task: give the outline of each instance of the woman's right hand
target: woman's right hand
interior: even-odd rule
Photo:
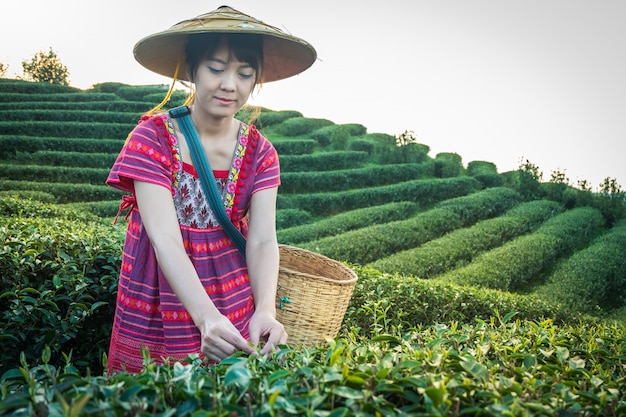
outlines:
[[[201,351],[210,360],[218,362],[239,351],[252,355],[257,354],[256,349],[249,344],[227,317],[221,315],[215,320],[205,321],[199,328],[201,335]]]

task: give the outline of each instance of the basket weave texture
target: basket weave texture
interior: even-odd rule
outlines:
[[[284,326],[288,334],[288,343],[294,345],[312,345],[325,342],[327,338],[334,338],[338,333],[355,286],[358,278],[355,272],[343,264],[320,254],[300,248],[287,245],[279,245],[280,259],[277,299],[277,318]]]

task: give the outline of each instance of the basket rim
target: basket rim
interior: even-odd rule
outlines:
[[[355,283],[358,279],[358,275],[351,269],[342,263],[326,256],[322,254],[298,247],[284,244],[279,244],[279,247],[288,248],[293,248],[297,252],[309,253],[316,257],[334,264],[352,278],[346,279],[334,279],[319,275],[314,275],[309,273],[297,271],[285,266],[280,266],[279,269],[285,271],[298,275],[310,277],[314,278],[319,281],[323,281],[333,283],[350,284]]]

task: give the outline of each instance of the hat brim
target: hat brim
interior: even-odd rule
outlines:
[[[263,66],[262,77],[259,81],[264,83],[283,79],[293,76],[309,68],[315,61],[317,57],[316,50],[307,42],[230,8],[224,13],[221,8],[216,11],[181,22],[164,31],[143,38],[135,45],[133,53],[135,58],[141,65],[154,72],[173,79],[180,60],[180,66],[176,79],[189,81],[189,75],[185,60],[184,53],[188,37],[193,34],[208,33],[240,33],[255,34],[263,36]]]

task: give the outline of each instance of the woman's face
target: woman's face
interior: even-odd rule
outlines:
[[[194,107],[199,106],[200,110],[211,116],[216,118],[233,117],[246,103],[255,86],[256,71],[250,64],[238,60],[231,52],[224,41],[218,45],[214,52],[199,62],[194,79],[196,92]]]

